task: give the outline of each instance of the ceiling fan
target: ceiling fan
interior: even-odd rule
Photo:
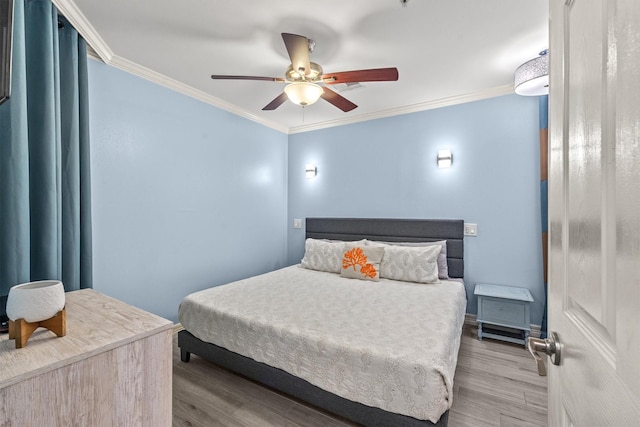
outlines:
[[[309,53],[313,50],[315,42],[301,35],[282,33],[282,37],[291,61],[284,78],[274,77],[245,76],[231,75],[212,75],[211,79],[222,80],[249,80],[270,81],[288,83],[283,92],[261,110],[275,110],[288,99],[294,103],[302,106],[311,105],[321,98],[345,112],[355,109],[357,105],[330,89],[326,85],[345,83],[381,81],[398,81],[398,72],[397,67],[348,71],[324,74],[322,67],[318,64],[310,61]]]

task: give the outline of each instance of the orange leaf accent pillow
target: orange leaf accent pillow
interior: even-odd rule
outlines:
[[[347,244],[343,255],[341,277],[353,278],[365,280],[379,281],[380,263],[384,254],[384,247],[360,246],[352,244]]]
[[[367,258],[362,248],[360,247],[356,247],[346,251],[343,256],[342,264],[342,268],[345,269],[353,266],[353,270],[356,271],[356,266],[364,266],[367,262]]]
[[[360,273],[367,277],[371,278],[375,278],[379,273],[377,269],[371,264],[366,264],[360,268]]]

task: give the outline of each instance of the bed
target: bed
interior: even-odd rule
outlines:
[[[446,241],[446,263],[449,279],[427,284],[414,283],[382,277],[375,283],[343,278],[333,272],[312,270],[298,265],[189,295],[180,306],[179,317],[185,330],[179,332],[178,340],[182,362],[188,362],[192,352],[230,370],[363,425],[396,426],[446,426],[453,393],[453,379],[467,298],[461,280],[464,271],[463,250],[463,222],[458,220],[358,219],[308,218],[306,222],[306,238],[327,241],[357,242],[361,245],[364,239],[389,243]]]

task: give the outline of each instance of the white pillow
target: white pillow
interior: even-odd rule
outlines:
[[[340,273],[342,268],[342,258],[345,246],[345,242],[332,242],[324,240],[308,238],[305,242],[305,253],[301,263],[301,267],[314,270],[336,273]]]
[[[384,247],[384,256],[381,263],[380,270],[380,276],[388,279],[421,283],[437,283],[439,278],[438,275],[438,265],[437,260],[441,248],[437,245],[418,247],[413,247],[389,245]]]
[[[429,242],[391,242],[373,241],[367,240],[367,244],[376,245],[411,247],[425,247],[437,245],[440,246],[440,252],[437,261],[438,275],[439,279],[445,280],[449,279],[448,273],[447,250],[446,240]]]

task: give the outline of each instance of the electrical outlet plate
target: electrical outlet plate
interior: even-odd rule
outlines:
[[[467,236],[473,236],[473,237],[477,236],[477,224],[471,223],[465,223],[464,226],[464,235]]]
[[[302,227],[302,220],[300,219],[294,219],[293,222],[293,228],[296,229],[301,229]]]

